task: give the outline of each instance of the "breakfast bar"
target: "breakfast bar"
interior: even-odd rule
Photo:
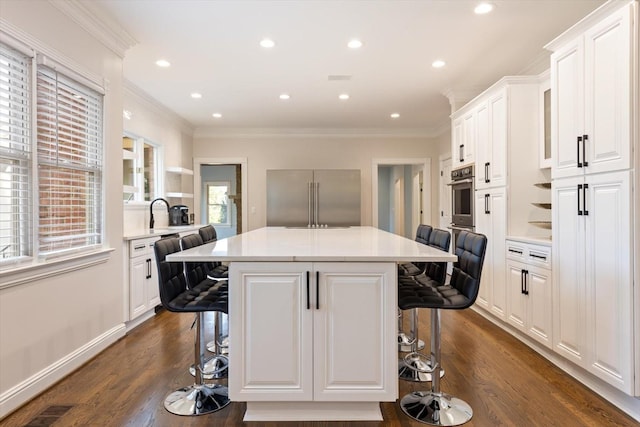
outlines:
[[[379,402],[396,400],[398,396],[397,357],[397,263],[407,261],[456,261],[454,255],[372,227],[300,228],[266,227],[169,255],[167,261],[223,261],[229,263],[229,300],[230,348],[229,391],[231,400],[247,402],[244,421],[291,421],[382,420]]]

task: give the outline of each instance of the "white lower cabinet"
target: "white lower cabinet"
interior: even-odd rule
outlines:
[[[554,180],[552,184],[553,200],[553,255],[554,259],[553,324],[553,336],[554,350],[625,393],[632,395],[634,385],[633,314],[633,241],[631,208],[631,172],[625,171]]]
[[[233,401],[330,401],[363,402],[394,401],[398,396],[395,318],[397,310],[395,263],[241,262],[232,262],[230,268],[230,363],[232,367],[229,378],[230,396]]]
[[[159,295],[159,290],[155,257],[153,245],[160,237],[151,237],[142,239],[130,240],[129,246],[129,321],[133,320],[154,308],[161,303]]]
[[[533,338],[547,347],[552,349],[552,321],[551,298],[552,289],[551,274],[551,259],[550,248],[521,242],[507,240],[506,266],[507,272],[507,322],[522,332]]]

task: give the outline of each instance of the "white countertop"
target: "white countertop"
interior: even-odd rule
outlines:
[[[506,240],[515,241],[525,243],[547,246],[551,247],[552,243],[550,238],[547,239],[539,237],[519,236],[506,236]]]
[[[420,261],[456,261],[456,256],[412,240],[371,227],[359,227],[318,229],[274,227],[265,227],[167,256],[167,261],[185,261],[189,262],[218,261],[280,261],[385,262]]]
[[[170,234],[176,233],[180,233],[198,230],[206,224],[192,224],[194,225],[172,226],[168,226],[151,229],[136,230],[135,232],[128,233],[124,235],[123,239],[126,241],[145,238]]]

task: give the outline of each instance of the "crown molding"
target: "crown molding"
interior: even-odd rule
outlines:
[[[123,92],[125,97],[129,97],[140,104],[146,109],[176,124],[182,131],[191,136],[194,134],[194,127],[190,122],[183,118],[151,96],[127,79],[123,79]],[[126,129],[126,119],[125,122],[125,131]],[[135,117],[135,111],[133,113]]]
[[[363,128],[228,128],[206,127],[195,128],[194,138],[254,138],[258,139],[263,138],[302,138],[313,137],[336,138],[425,138],[434,138],[442,134],[442,126],[434,130],[417,128],[405,129]]]
[[[97,5],[91,2],[82,2],[78,0],[49,0],[50,5],[51,4],[71,19],[120,57],[124,58],[126,51],[138,43],[121,25],[111,18]]]

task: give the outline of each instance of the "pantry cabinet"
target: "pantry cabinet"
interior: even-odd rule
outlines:
[[[348,263],[292,262],[269,263],[251,262],[233,262],[230,278],[237,293],[230,303],[231,331],[231,365],[241,368],[230,376],[229,383],[232,401],[394,401],[397,397],[397,362],[395,321],[397,306],[394,263]]]
[[[625,169],[631,166],[631,93],[632,71],[630,54],[632,37],[631,24],[633,5],[628,5],[600,21],[573,39],[556,48],[551,56],[552,148],[552,178],[557,178]]]
[[[497,317],[504,320],[506,315],[506,303],[507,299],[505,280],[505,244],[507,225],[507,203],[506,188],[500,187],[483,191],[476,191],[475,209],[476,215],[476,232],[487,235],[487,246],[479,291],[476,303]]]

